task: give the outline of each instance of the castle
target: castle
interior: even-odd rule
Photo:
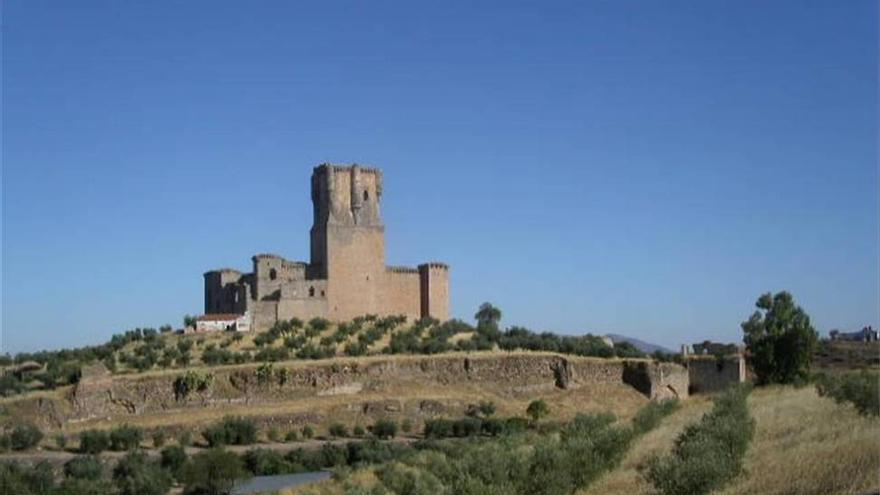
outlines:
[[[385,264],[385,230],[380,213],[382,191],[382,171],[372,168],[324,164],[313,169],[311,185],[314,219],[310,233],[311,258],[309,263],[287,260],[275,254],[258,254],[252,258],[253,272],[245,273],[227,268],[208,271],[204,275],[205,313],[219,319],[240,320],[245,315],[253,330],[265,330],[278,321],[296,317],[302,320],[320,317],[335,321],[342,321],[369,314],[381,315],[405,315],[410,322],[427,316],[442,321],[448,320],[448,265],[432,262],[413,267],[389,266]]]

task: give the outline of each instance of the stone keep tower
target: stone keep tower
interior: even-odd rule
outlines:
[[[384,226],[381,219],[379,206],[382,189],[382,174],[378,169],[362,168],[357,165],[346,167],[323,165],[314,169],[312,177],[312,197],[314,213],[314,221],[311,231],[311,265],[316,278],[327,279],[328,309],[333,319],[344,320],[374,312],[380,306],[378,298],[385,281],[385,259]]]
[[[432,261],[415,267],[385,265],[384,225],[381,218],[382,174],[377,168],[324,164],[313,168],[311,187],[314,219],[310,234],[310,263],[290,261],[274,254],[260,254],[253,257],[253,273],[244,273],[231,269],[213,270],[205,273],[205,313],[251,314],[253,321],[252,328],[259,330],[271,327],[275,322],[296,317],[304,320],[319,317],[342,321],[369,314],[384,315],[405,315],[411,322],[426,316],[444,321],[448,318],[448,265]]]

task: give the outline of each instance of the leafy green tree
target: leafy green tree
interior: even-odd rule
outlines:
[[[219,449],[211,449],[191,457],[191,461],[184,468],[183,479],[185,485],[184,494],[189,495],[225,495],[230,493],[236,482],[249,477],[240,458],[236,454]]]
[[[493,327],[497,328],[502,316],[501,310],[494,306],[488,302],[484,302],[479,308],[474,317],[477,321],[479,327]]]
[[[750,362],[760,384],[803,382],[808,376],[812,357],[818,342],[818,336],[810,321],[809,317],[800,306],[796,305],[791,294],[784,291],[772,295],[768,293],[762,295],[756,302],[758,310],[742,325],[745,343],[750,355]]]
[[[526,410],[527,415],[535,422],[539,421],[542,418],[549,414],[549,407],[545,401],[541,399],[531,401]]]
[[[397,423],[393,419],[384,418],[376,421],[372,428],[372,432],[377,438],[384,439],[389,439],[395,437],[397,433],[398,427]]]
[[[119,495],[165,495],[171,487],[172,482],[169,474],[155,463],[150,462],[142,452],[131,451],[118,462],[113,471],[113,479]]]
[[[186,314],[183,318],[183,323],[185,328],[188,327],[195,327],[196,323],[196,318],[193,316]]]
[[[110,450],[119,451],[131,450],[139,448],[143,435],[141,429],[130,425],[122,425],[111,430],[109,438],[110,438]]]

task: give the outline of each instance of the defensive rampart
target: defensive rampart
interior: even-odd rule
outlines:
[[[111,376],[98,368],[88,370],[78,384],[54,401],[41,399],[38,404],[25,397],[7,406],[14,416],[30,411],[37,412],[33,420],[42,426],[53,428],[85,422],[108,421],[112,423],[144,415],[155,415],[181,417],[209,408],[219,412],[232,407],[259,415],[258,409],[288,410],[287,404],[302,404],[310,399],[326,404],[331,396],[343,396],[328,402],[347,408],[362,408],[408,414],[412,411],[401,411],[402,402],[393,400],[403,391],[461,389],[475,386],[511,397],[527,398],[555,391],[576,390],[586,386],[611,387],[634,390],[651,399],[688,396],[688,370],[676,364],[636,360],[585,358],[555,354],[524,353],[448,354],[429,356],[384,356],[276,363],[269,365],[253,364]],[[417,402],[416,415],[448,414],[453,416],[464,413],[438,399]],[[321,411],[308,411],[320,417]]]

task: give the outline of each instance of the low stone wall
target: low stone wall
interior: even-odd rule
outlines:
[[[629,360],[585,358],[546,353],[449,354],[433,356],[405,356],[354,358],[338,358],[330,360],[275,363],[268,367],[254,364],[159,372],[136,375],[110,375],[98,368],[90,369],[69,393],[63,416],[53,418],[53,424],[155,413],[185,411],[195,409],[294,401],[311,397],[338,395],[352,395],[381,390],[390,386],[430,387],[432,383],[442,387],[469,382],[496,387],[500,393],[524,394],[555,389],[573,389],[592,384],[623,384],[631,386],[647,397],[653,399],[688,396],[689,374],[697,370],[670,363],[657,363],[646,360]],[[188,373],[193,380],[187,388],[180,385]],[[394,404],[378,404],[379,409],[393,408]]]
[[[744,382],[746,378],[746,369],[744,356],[739,355],[733,355],[719,358],[712,356],[691,356],[687,362],[687,368],[690,393],[711,393],[724,390],[732,385]]]

